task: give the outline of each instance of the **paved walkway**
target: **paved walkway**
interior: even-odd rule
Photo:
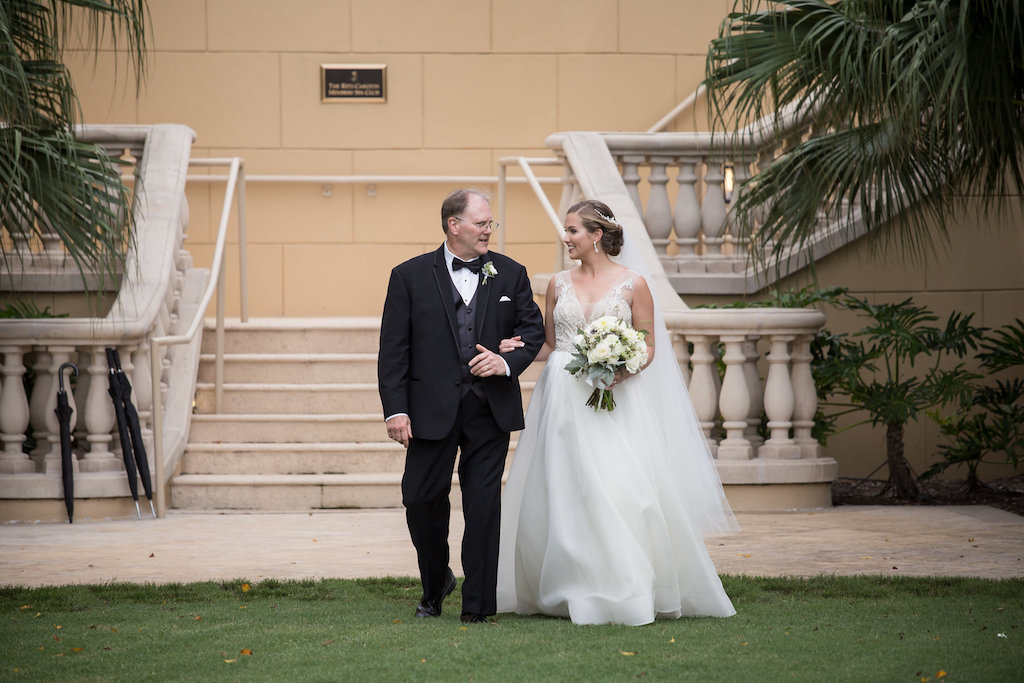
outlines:
[[[413,576],[418,572],[401,509],[269,513],[172,512],[162,520],[81,521],[74,524],[13,524],[0,526],[0,584],[33,586],[122,581],[155,583],[245,579],[249,581],[330,577]],[[707,539],[707,545],[720,574],[813,576],[818,574],[929,575],[988,577],[1024,577],[1024,517],[990,507],[937,507],[845,506],[814,512],[738,514],[742,532]],[[462,534],[461,514],[455,510],[452,522],[453,569],[460,575],[458,550]]]

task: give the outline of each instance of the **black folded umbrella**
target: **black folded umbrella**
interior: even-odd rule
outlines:
[[[58,419],[61,447],[62,478],[64,491],[64,497],[69,523],[73,523],[74,496],[73,491],[74,486],[73,473],[73,460],[70,423],[73,410],[70,406],[67,394],[64,385],[64,370],[68,368],[72,369],[76,377],[79,371],[76,365],[70,362],[64,362],[59,369],[59,386],[57,394],[57,404],[55,410]]]
[[[146,495],[149,500],[152,514],[156,518],[152,495],[152,485],[138,414],[131,400],[131,385],[121,367],[118,350],[107,347],[106,352],[110,369],[108,391],[113,399],[121,447],[131,493],[136,506],[137,516],[141,520],[141,514],[138,503],[138,479],[141,474]]]

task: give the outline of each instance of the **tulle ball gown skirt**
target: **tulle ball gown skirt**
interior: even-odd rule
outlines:
[[[535,389],[504,492],[498,582],[498,611],[566,617],[579,624],[647,624],[658,618],[689,616],[730,616],[736,612],[723,589],[687,502],[687,472],[677,456],[682,448],[706,449],[702,435],[687,434],[688,443],[667,443],[665,425],[659,423],[657,396],[645,396],[642,374],[615,387],[616,410],[596,412],[585,404],[592,389],[563,370],[570,354],[556,351],[551,355]]]

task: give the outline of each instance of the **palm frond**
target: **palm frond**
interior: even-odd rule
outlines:
[[[102,283],[120,275],[131,240],[131,195],[120,180],[119,161],[110,157],[102,147],[73,139],[73,125],[80,119],[79,103],[70,75],[63,63],[64,50],[72,35],[95,52],[108,33],[116,49],[122,41],[135,72],[137,86],[141,87],[145,64],[147,12],[145,0],[4,0],[0,8],[0,222],[16,241],[49,232],[57,233],[87,284],[86,273],[97,273]],[[20,254],[3,251],[0,267],[9,272]]]
[[[935,226],[941,240],[949,217],[975,199],[983,212],[1001,208],[1006,194],[1024,195],[1024,8],[1021,0],[836,0],[781,0],[764,2],[738,1],[708,51],[707,81],[713,125],[731,131],[795,105],[808,118],[815,135],[796,144],[745,183],[734,211],[743,233],[755,236],[753,254],[764,248],[768,257],[779,262],[788,245],[807,246],[823,215],[850,222],[859,216],[870,234],[893,224],[892,240],[899,249],[917,257],[932,246]]]

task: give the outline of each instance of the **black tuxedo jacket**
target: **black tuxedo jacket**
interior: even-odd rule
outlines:
[[[385,418],[398,413],[409,414],[414,438],[440,439],[447,435],[453,426],[462,392],[462,380],[453,288],[442,248],[406,261],[392,270],[382,318],[378,367],[378,383]],[[480,344],[497,354],[500,339],[521,336],[524,346],[502,356],[508,364],[512,376],[495,376],[480,380],[495,420],[502,429],[509,432],[523,428],[524,421],[518,377],[532,362],[544,341],[543,316],[534,302],[526,268],[500,253],[489,252],[481,257],[481,263],[492,262],[498,274],[477,288],[475,329]]]

